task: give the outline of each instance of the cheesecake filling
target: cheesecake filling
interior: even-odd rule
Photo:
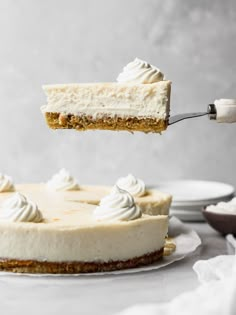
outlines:
[[[37,223],[42,221],[42,214],[39,210],[37,206],[33,201],[29,200],[23,195],[17,192],[12,196],[4,201],[1,206],[0,209],[0,221],[17,222],[32,222]]]
[[[160,82],[149,84],[130,84],[128,85],[124,83],[90,83],[61,85],[43,86],[44,90],[47,95],[47,105],[41,107],[42,112],[61,113],[65,115],[88,115],[95,119],[98,118],[103,117],[105,112],[110,117],[118,116],[123,118],[135,116],[141,118],[148,117],[153,118],[166,119],[169,112],[170,81],[160,81]]]
[[[126,191],[121,189],[117,186],[114,186],[110,194],[101,199],[99,206],[95,208],[94,213],[93,213],[96,220],[103,221],[114,221],[112,220],[127,221],[134,220],[140,218],[142,215],[140,208],[136,205],[132,196]]]
[[[71,217],[72,225],[63,225],[58,222],[47,222],[47,214],[43,211],[43,215],[46,221],[41,223],[7,222],[0,221],[0,260],[7,259],[29,260],[55,262],[95,262],[124,261],[155,252],[163,248],[165,243],[165,238],[168,228],[168,216],[149,216],[143,215],[140,219],[128,221],[124,221],[102,222],[98,222],[93,219],[91,213],[91,223],[83,227],[74,224],[76,218]]]
[[[47,182],[47,187],[49,190],[58,191],[65,191],[78,190],[79,188],[79,186],[76,180],[73,176],[71,176],[69,172],[63,168],[56,174]]]
[[[146,194],[146,190],[144,182],[140,179],[135,178],[132,174],[127,175],[129,176],[119,178],[116,183],[117,186],[122,189],[128,192],[134,197],[141,197],[145,195]]]
[[[47,105],[41,107],[42,113],[60,113],[64,115],[72,115],[79,116],[88,115],[94,119],[102,118],[105,114],[111,117],[121,117],[156,118],[166,120],[169,112],[169,108],[170,88],[171,82],[164,80],[164,74],[157,68],[137,58],[127,65],[117,79],[118,82],[110,83],[93,83],[50,85],[42,86],[47,96]]]
[[[0,173],[0,193],[3,192],[11,192],[15,190],[15,189],[12,178],[10,176],[6,175]]]

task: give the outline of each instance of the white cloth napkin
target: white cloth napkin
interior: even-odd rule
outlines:
[[[168,303],[136,305],[118,314],[121,315],[181,315],[236,315],[236,255],[222,255],[206,260],[200,260],[194,264],[193,269],[196,273],[200,282],[199,288],[189,292],[181,294]],[[234,246],[236,253],[236,242],[232,235],[230,235],[225,239]]]

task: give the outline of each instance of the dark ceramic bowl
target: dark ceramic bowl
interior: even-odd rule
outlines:
[[[218,231],[219,232],[224,235],[229,234],[233,234],[235,237],[236,235],[236,215],[229,214],[213,213],[215,212],[206,211],[206,208],[202,208],[202,213],[204,217],[211,227]]]

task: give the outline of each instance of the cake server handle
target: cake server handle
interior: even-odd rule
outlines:
[[[207,117],[211,120],[215,120],[220,123],[232,123],[236,122],[236,100],[225,99],[223,100],[218,100],[213,104],[209,104],[206,112],[200,112],[192,113],[180,114],[173,116],[169,118],[169,123],[167,124],[171,125],[183,120],[193,118],[204,116],[209,116]]]

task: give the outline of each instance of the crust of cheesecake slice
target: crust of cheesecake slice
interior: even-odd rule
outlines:
[[[133,132],[136,131],[141,131],[147,133],[151,132],[158,133],[167,129],[168,124],[168,120],[161,119],[148,117],[136,117],[128,116],[124,117],[114,116],[112,117],[105,114],[95,118],[91,117],[93,116],[83,114],[79,115],[68,115],[60,113],[52,112],[45,112],[45,118],[48,125],[51,129],[75,129],[79,131],[100,129],[98,130],[111,130],[116,131],[120,130]]]
[[[31,260],[4,259],[0,259],[0,270],[3,271],[18,273],[30,273],[34,274],[36,273],[45,274],[76,274],[83,273],[106,272],[139,267],[151,264],[157,261],[162,258],[164,252],[164,248],[161,248],[160,250],[124,261],[97,262],[51,262]]]

